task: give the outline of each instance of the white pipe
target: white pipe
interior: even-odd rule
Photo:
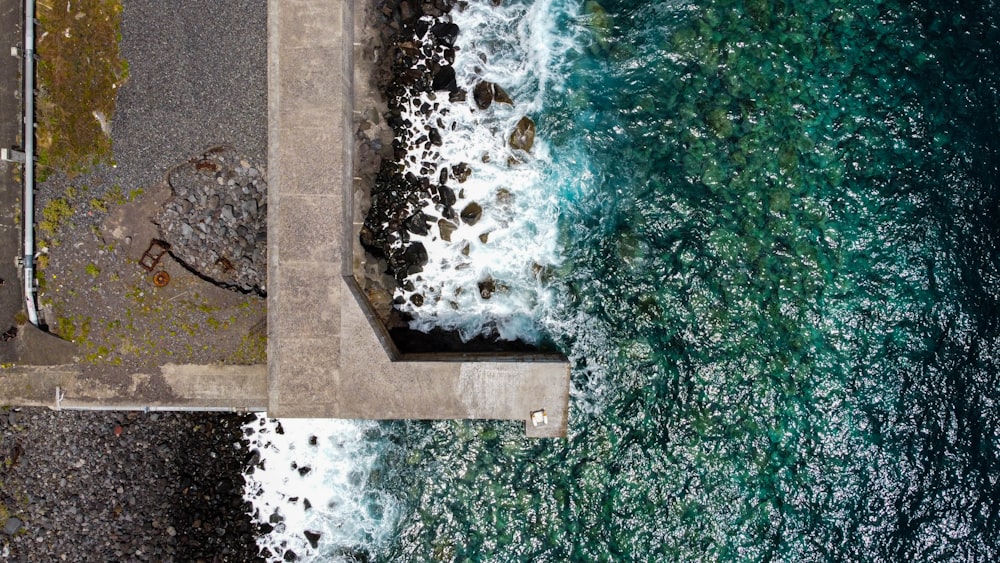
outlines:
[[[24,250],[23,263],[24,273],[23,286],[25,302],[28,318],[33,325],[38,326],[39,320],[36,305],[34,270],[34,152],[35,131],[34,110],[34,58],[35,36],[35,0],[25,0],[24,41],[24,71],[23,75],[24,91],[24,145],[25,153],[23,195],[23,230]]]
[[[51,410],[100,411],[130,411],[153,412],[206,412],[243,414],[244,413],[266,413],[266,407],[260,406],[235,407],[235,406],[224,407],[202,406],[164,405],[124,405],[114,404],[102,405],[62,404],[57,407],[50,407]]]

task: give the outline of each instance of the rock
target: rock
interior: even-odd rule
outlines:
[[[434,76],[432,82],[432,89],[435,91],[445,91],[454,92],[458,90],[455,71],[453,67],[449,65],[450,66],[442,66]]]
[[[154,220],[160,226],[160,238],[170,243],[172,256],[201,276],[227,288],[263,293],[266,277],[266,204],[266,185],[257,168],[233,149],[217,147],[172,169],[166,177],[173,196]],[[246,233],[259,233],[251,237]]]
[[[511,133],[509,142],[512,149],[528,152],[532,148],[535,136],[536,126],[534,122],[529,117],[525,116],[520,119],[515,127],[514,131]]]
[[[4,534],[11,536],[18,532],[23,526],[23,522],[19,518],[15,517],[8,517],[4,525],[3,530]]]
[[[478,108],[482,110],[488,109],[494,99],[493,88],[493,83],[486,81],[481,81],[473,88],[473,98]]]
[[[437,128],[432,127],[428,132],[429,139],[431,143],[436,146],[442,146],[443,142],[440,132]]]
[[[447,22],[440,22],[431,27],[431,34],[435,36],[440,44],[450,47],[453,47],[459,33],[459,26],[453,23]]]
[[[449,97],[449,101],[452,103],[458,103],[465,102],[467,98],[467,92],[463,89],[455,89],[450,92]]]
[[[475,202],[471,202],[463,208],[460,214],[461,220],[468,225],[473,226],[480,220],[483,211],[481,206]]]
[[[428,220],[426,216],[421,212],[417,212],[404,221],[404,226],[408,232],[424,236],[429,233]]]
[[[441,239],[447,242],[451,242],[451,236],[458,227],[456,224],[446,219],[440,219],[437,223]]]
[[[452,175],[458,182],[463,183],[468,179],[472,172],[471,168],[468,164],[464,163],[460,163],[452,166]]]
[[[406,265],[406,276],[421,272],[429,259],[427,252],[422,243],[415,242],[406,248],[403,254],[403,259]]]
[[[439,195],[440,204],[447,208],[454,206],[457,201],[457,197],[451,188],[441,185],[443,186],[438,186],[437,190]]]
[[[511,106],[515,105],[512,99],[504,89],[498,85],[494,84],[494,102],[499,103],[506,104]]]
[[[495,291],[495,282],[491,276],[487,276],[484,280],[479,281],[477,285],[479,289],[480,295],[483,299],[490,299]]]
[[[258,212],[258,204],[255,199],[249,198],[251,199],[244,200],[241,205],[241,209],[243,210],[244,214],[249,216],[255,219]]]

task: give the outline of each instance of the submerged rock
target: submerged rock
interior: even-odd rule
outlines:
[[[511,106],[515,105],[512,99],[504,89],[495,83],[493,86],[494,91],[493,93],[494,101],[497,103],[506,104]]]

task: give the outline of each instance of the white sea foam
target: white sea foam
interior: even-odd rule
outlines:
[[[366,438],[366,432],[376,427],[374,422],[303,419],[270,419],[260,416],[245,427],[254,431],[247,439],[249,449],[259,451],[262,466],[247,475],[243,496],[252,503],[257,521],[275,526],[272,531],[258,538],[258,547],[269,549],[273,561],[281,561],[285,551],[292,550],[300,561],[350,561],[345,555],[358,548],[376,550],[389,539],[397,524],[399,508],[396,500],[384,493],[371,490],[366,486],[376,458],[377,442]],[[305,534],[306,530],[320,533],[317,548],[312,548]]]
[[[425,176],[436,183],[441,169],[467,162],[474,172],[463,184],[452,179],[449,183],[459,197],[454,209],[459,212],[474,201],[483,207],[482,218],[472,226],[462,223],[446,242],[434,223],[428,235],[410,237],[424,245],[430,259],[422,272],[409,277],[415,289],[396,293],[407,301],[401,307],[414,315],[413,328],[424,331],[437,327],[459,331],[466,339],[495,330],[502,339],[537,341],[540,331],[538,320],[552,304],[552,290],[543,282],[545,269],[561,263],[558,235],[561,183],[574,176],[574,171],[555,164],[542,111],[546,100],[562,91],[561,68],[568,52],[576,47],[572,34],[555,29],[554,2],[542,1],[528,6],[516,3],[493,7],[492,2],[470,3],[465,10],[453,10],[452,19],[460,28],[454,65],[458,86],[470,93],[466,102],[450,103],[442,93],[420,97],[403,116],[413,124],[411,138],[417,138],[433,125],[442,131],[443,146],[435,147],[429,156],[436,168]],[[497,84],[511,95],[515,105],[494,103],[485,111],[478,109],[472,95],[473,87],[483,79]],[[539,124],[533,148],[527,153],[512,150],[507,142],[518,121],[526,115]],[[419,149],[416,158],[407,162],[407,170],[420,177],[425,154]],[[488,299],[483,297],[478,284],[492,279],[496,289]],[[425,102],[446,110],[425,116],[417,109]],[[423,211],[436,222],[443,209],[430,203]],[[414,307],[408,298],[415,292],[423,297],[423,305]]]

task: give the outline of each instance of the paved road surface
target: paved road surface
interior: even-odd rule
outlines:
[[[12,163],[0,163],[0,277],[5,281],[0,288],[0,333],[13,325],[15,314],[22,309],[21,283],[15,261],[21,250],[20,226],[14,222],[19,213],[21,185],[14,180]],[[10,47],[23,43],[21,30],[23,17],[20,0],[0,0],[0,146],[9,148],[19,146],[21,106],[19,92],[21,88],[20,75],[21,59],[10,56]],[[12,342],[0,342],[0,361],[12,361],[16,353]]]

